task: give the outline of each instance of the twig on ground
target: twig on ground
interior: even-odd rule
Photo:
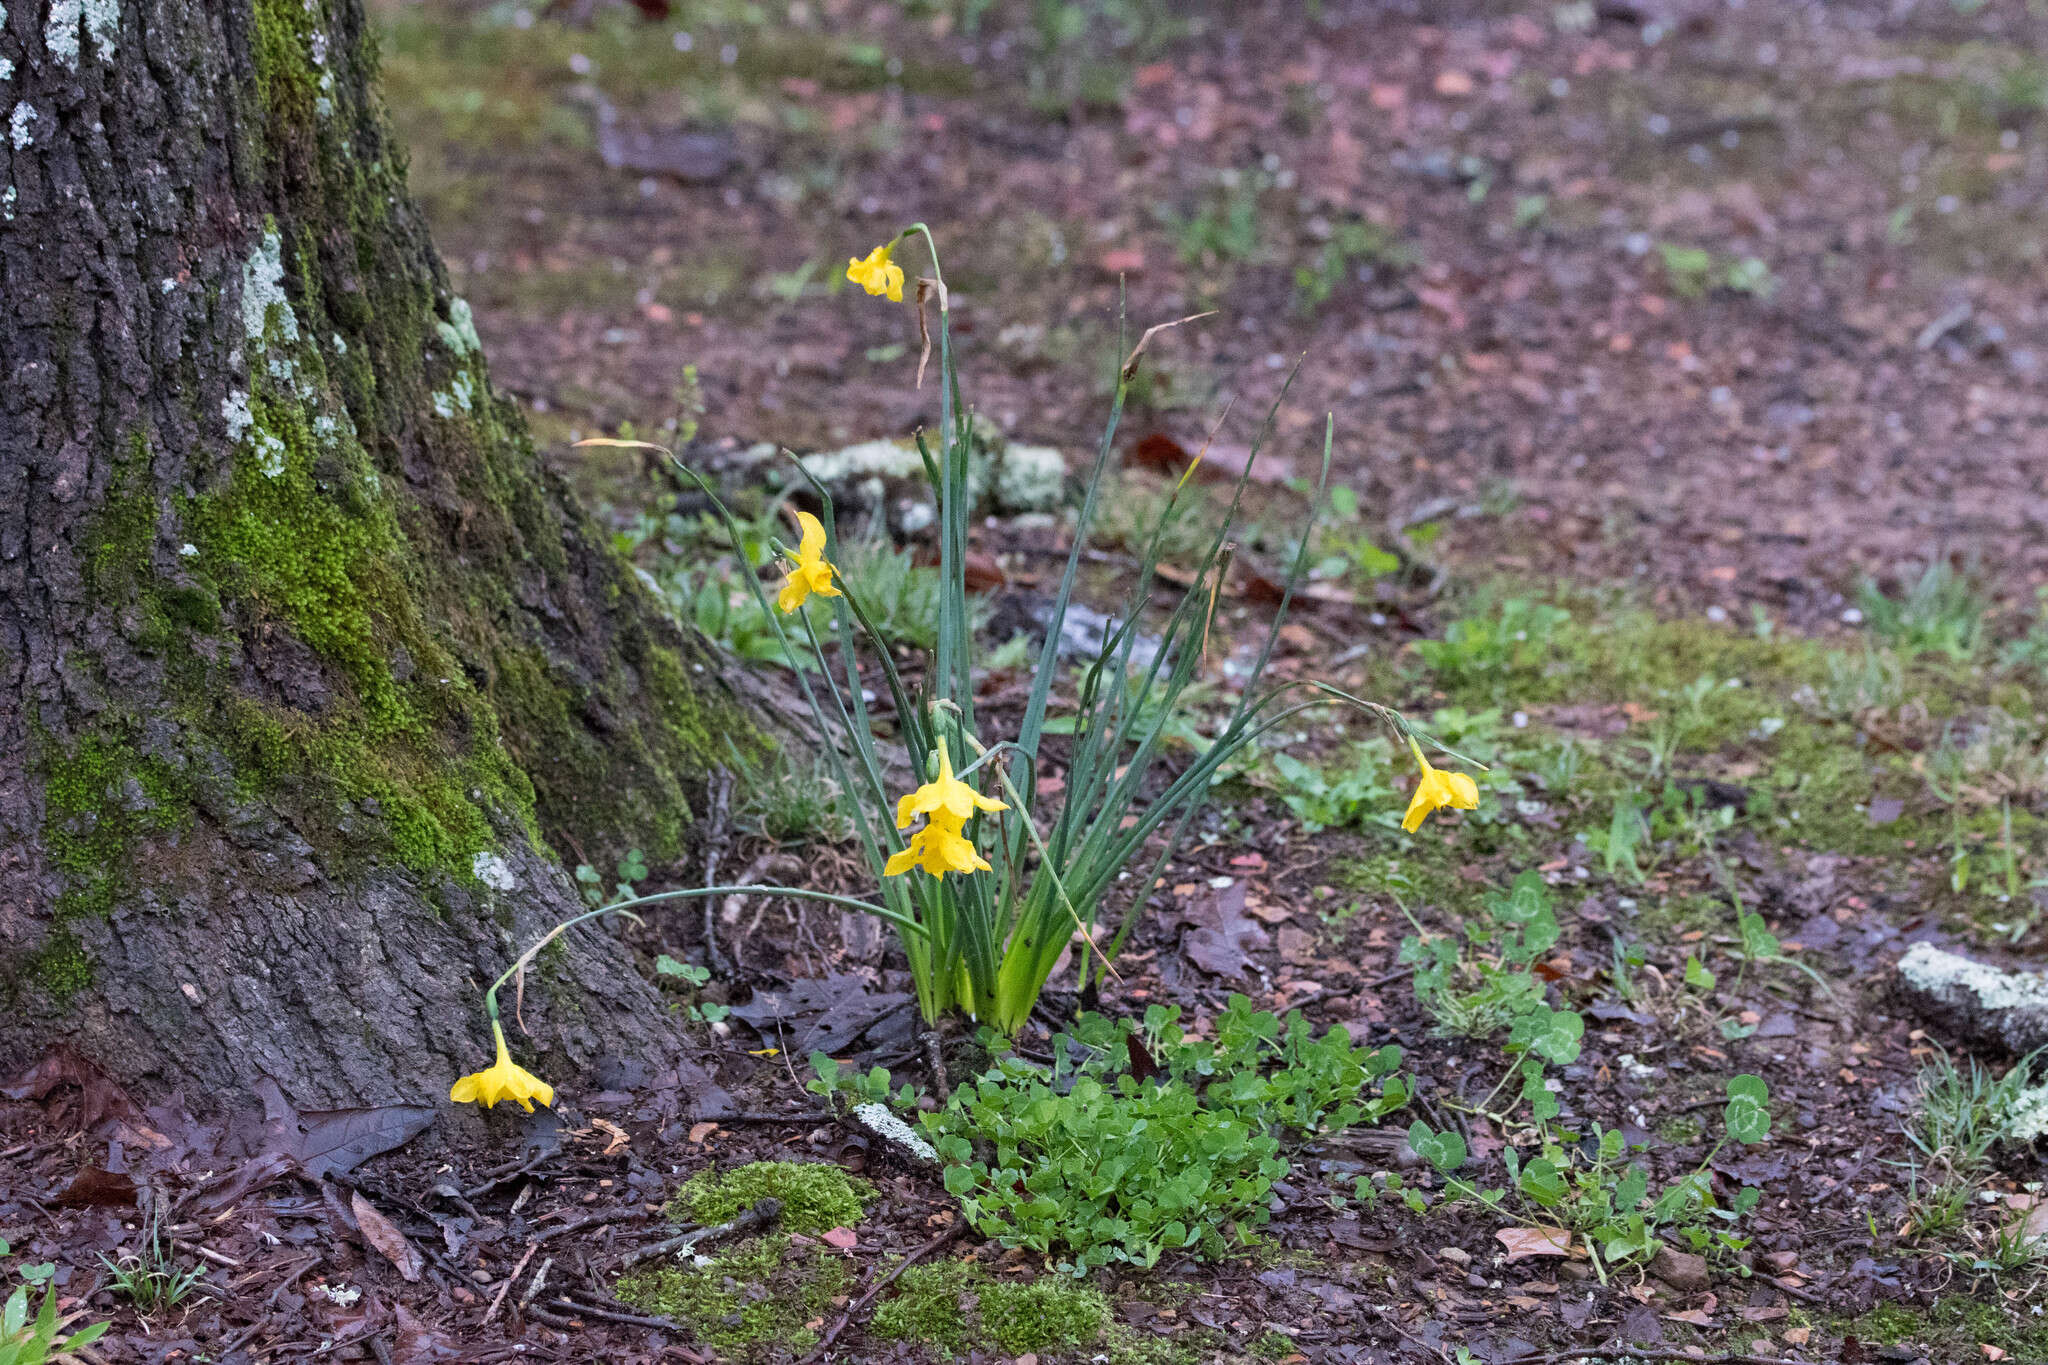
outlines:
[[[724,1114],[707,1114],[695,1116],[689,1122],[710,1122],[720,1124],[761,1124],[829,1122],[835,1117],[830,1113],[819,1109],[793,1112],[743,1111]]]
[[[487,1173],[482,1183],[462,1192],[463,1198],[473,1200],[529,1173],[546,1161],[549,1154],[544,1153],[522,1163],[499,1168]]]
[[[920,1038],[934,1091],[938,1100],[942,1105],[950,1096],[950,1084],[943,1058],[943,1040],[938,1030],[932,1029],[924,1032]]]
[[[563,1294],[553,1301],[553,1306],[568,1309],[617,1323],[661,1329],[684,1334],[688,1329],[670,1319],[629,1313]]]
[[[481,1322],[487,1326],[497,1314],[511,1288],[522,1273],[537,1249],[537,1243],[529,1245],[512,1272],[503,1283]]]
[[[734,778],[728,770],[721,767],[714,770],[709,785],[709,807],[704,848],[704,886],[717,886],[716,874],[728,841],[729,810]],[[733,967],[719,945],[716,929],[716,898],[707,896],[702,899],[702,928],[707,966],[714,975],[730,979]]]
[[[536,1234],[529,1239],[529,1247],[536,1246],[557,1236],[605,1225],[634,1221],[652,1216],[652,1211],[642,1208],[634,1208],[609,1211],[592,1215],[573,1223],[567,1223]]]
[[[727,1223],[698,1229],[630,1252],[618,1262],[617,1270],[626,1270],[663,1255],[689,1251],[702,1244],[767,1228],[779,1220],[782,1210],[781,1200],[765,1196],[744,1213]]]
[[[550,1256],[543,1259],[541,1264],[535,1273],[520,1301],[520,1306],[522,1310],[530,1306],[539,1295],[545,1284],[550,1270],[554,1263],[554,1258]]]
[[[1512,1357],[1502,1361],[1500,1365],[1564,1365],[1568,1362],[1600,1360],[1619,1361],[1684,1361],[1699,1365],[1813,1365],[1813,1362],[1787,1357],[1745,1353],[1698,1355],[1681,1348],[1656,1348],[1637,1346],[1619,1347],[1585,1347]]]
[[[911,1253],[898,1263],[885,1275],[873,1281],[868,1288],[831,1326],[805,1361],[803,1365],[814,1365],[824,1359],[838,1337],[877,1296],[913,1265],[942,1249],[966,1231],[966,1219],[956,1216],[955,1221],[942,1234]]]

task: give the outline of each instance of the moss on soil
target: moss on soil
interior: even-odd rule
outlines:
[[[1099,1290],[1073,1281],[1049,1276],[1024,1282],[993,1279],[977,1262],[959,1260],[912,1267],[899,1278],[894,1295],[877,1310],[869,1331],[882,1339],[913,1341],[951,1351],[988,1343],[1011,1355],[1075,1351],[1101,1343],[1111,1323],[1111,1303]]]
[[[787,1234],[751,1238],[718,1255],[702,1268],[668,1265],[638,1271],[621,1278],[614,1288],[619,1301],[684,1323],[697,1341],[745,1361],[765,1360],[801,1352],[816,1343],[819,1327],[848,1289],[850,1275],[846,1260],[814,1248],[796,1248]]]
[[[833,1165],[823,1163],[755,1162],[724,1172],[702,1171],[681,1185],[668,1205],[671,1215],[707,1225],[727,1222],[766,1196],[782,1201],[781,1224],[787,1231],[814,1236],[836,1227],[852,1227],[862,1219],[866,1204],[876,1196],[872,1184]]]

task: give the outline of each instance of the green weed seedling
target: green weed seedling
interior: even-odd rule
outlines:
[[[1904,597],[1895,599],[1883,593],[1874,581],[1866,579],[1859,589],[1857,603],[1872,631],[1908,659],[1927,653],[1940,653],[1957,662],[1968,662],[1976,656],[1981,645],[1988,602],[1971,578],[1938,558],[1909,586]]]
[[[1411,1125],[1410,1146],[1446,1178],[1446,1200],[1469,1202],[1533,1228],[1568,1230],[1582,1239],[1593,1267],[1604,1284],[1612,1268],[1648,1261],[1667,1234],[1676,1236],[1695,1252],[1731,1262],[1749,1243],[1734,1227],[1756,1204],[1761,1191],[1747,1186],[1724,1208],[1714,1197],[1709,1163],[1728,1142],[1757,1143],[1769,1137],[1768,1087],[1759,1076],[1740,1075],[1728,1080],[1723,1118],[1725,1134],[1698,1166],[1651,1198],[1648,1168],[1635,1160],[1620,1132],[1594,1126],[1583,1143],[1575,1134],[1553,1132],[1546,1119],[1537,1119],[1538,1155],[1525,1159],[1513,1145],[1503,1149],[1507,1184],[1486,1189],[1454,1175],[1466,1158],[1465,1143],[1456,1134],[1435,1132],[1419,1121]]]
[[[149,1220],[146,1238],[136,1252],[125,1253],[117,1260],[99,1257],[109,1275],[108,1288],[130,1301],[137,1313],[145,1317],[176,1306],[190,1296],[204,1278],[207,1269],[203,1265],[182,1271],[173,1259],[169,1245],[162,1236],[156,1218]]]
[[[944,1182],[977,1232],[1001,1243],[1046,1255],[1077,1276],[1113,1262],[1149,1267],[1176,1250],[1216,1259],[1252,1242],[1274,1184],[1289,1172],[1281,1139],[1299,1140],[1378,1120],[1406,1105],[1410,1089],[1399,1073],[1400,1049],[1355,1047],[1341,1026],[1318,1036],[1298,1010],[1283,1021],[1238,995],[1217,1019],[1213,1042],[1190,1039],[1179,1029],[1179,1009],[1152,1005],[1141,1023],[1083,1014],[1070,1033],[1055,1036],[1050,1068],[1012,1054],[955,1091],[945,1106],[918,1119],[945,1165]],[[843,1080],[828,1059],[814,1058],[821,1090],[844,1088],[875,1098],[887,1097],[887,1075]]]
[[[1553,635],[1572,620],[1568,611],[1552,605],[1520,599],[1505,600],[1492,615],[1461,618],[1447,626],[1443,640],[1418,640],[1412,647],[1446,687],[1499,683],[1518,673],[1528,673],[1542,664],[1549,654]]]
[[[1361,219],[1350,219],[1334,225],[1328,237],[1306,262],[1296,267],[1294,274],[1294,309],[1302,315],[1313,314],[1329,301],[1354,271],[1362,275],[1370,268],[1401,268],[1414,264],[1418,254],[1397,240],[1386,228]]]
[[[695,993],[710,981],[711,973],[708,968],[695,964],[683,962],[667,954],[662,954],[656,957],[655,970],[659,976],[679,981],[690,990],[693,998],[678,1005],[692,1022],[716,1023],[725,1020],[731,1012],[728,1005],[694,999]]]
[[[1305,833],[1313,835],[1326,829],[1375,824],[1391,829],[1399,827],[1400,815],[1392,778],[1394,762],[1390,748],[1376,739],[1352,746],[1350,763],[1322,769],[1283,753],[1274,753],[1270,759],[1283,804],[1301,821]]]
[[[649,870],[640,849],[629,849],[616,865],[617,879],[610,893],[606,892],[601,874],[590,864],[581,864],[576,868],[575,877],[584,900],[593,907],[600,907],[615,901],[629,900],[637,895],[636,884],[648,876]]]
[[[1431,934],[1410,916],[1415,933],[1403,938],[1397,961],[1415,966],[1414,985],[1417,1000],[1445,1036],[1486,1037],[1544,1008],[1543,988],[1530,967],[1559,941],[1560,933],[1549,891],[1540,874],[1532,870],[1522,873],[1507,892],[1486,898],[1480,913],[1466,920],[1464,943],[1448,935]]]
[[[54,1284],[45,1284],[41,1305],[32,1322],[29,1316],[30,1288],[25,1284],[17,1285],[0,1308],[0,1365],[48,1365],[71,1359],[102,1336],[112,1324],[105,1322],[93,1324],[60,1340],[57,1334],[80,1314],[59,1315]],[[5,1255],[6,1243],[0,1240],[0,1255]]]

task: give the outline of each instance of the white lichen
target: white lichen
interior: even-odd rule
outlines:
[[[0,217],[7,221],[13,221],[15,217],[14,207],[17,199],[17,190],[15,186],[9,185],[0,194]]]
[[[801,463],[814,478],[829,486],[845,482],[856,482],[873,478],[922,478],[925,468],[917,449],[903,442],[885,439],[864,442],[835,451],[816,453],[802,457]]]
[[[0,81],[4,81],[12,78],[14,68],[12,60],[0,55]]]
[[[284,269],[281,238],[275,227],[269,227],[245,265],[243,275],[242,309],[245,333],[250,340],[260,346],[264,343],[271,323],[273,306],[277,309],[276,324],[279,339],[289,342],[299,339],[298,324],[283,285]]]
[[[79,65],[82,48],[82,34],[90,34],[96,54],[103,60],[109,60],[114,56],[119,27],[119,0],[52,0],[44,35],[46,49],[52,58],[68,70],[75,72]]]
[[[286,467],[288,451],[284,443],[272,433],[258,433],[256,442],[258,467],[265,476],[274,479],[282,476]]]
[[[250,405],[250,396],[246,391],[235,390],[222,400],[221,413],[227,425],[228,438],[231,445],[238,445],[255,422]]]
[[[926,1163],[936,1163],[939,1155],[928,1142],[884,1104],[876,1101],[854,1106],[853,1114],[864,1126],[881,1138],[901,1148],[915,1158]]]
[[[449,320],[436,322],[437,332],[446,346],[458,356],[465,357],[481,351],[480,341],[474,326],[472,308],[463,298],[455,297],[449,303]]]
[[[2015,1009],[2048,1010],[2048,976],[2035,972],[2012,972],[2004,971],[1937,948],[1925,941],[1914,944],[1901,958],[1896,967],[1904,979],[1917,990],[1936,997],[1953,996],[1958,989],[1972,994],[1983,1011],[1996,1013]]]
[[[449,394],[440,391],[436,391],[431,394],[431,399],[433,410],[436,416],[443,419],[452,419],[455,414],[453,403]]]
[[[195,544],[187,542],[181,544],[178,553],[183,558],[195,558],[201,553]]]
[[[1054,447],[1011,443],[1003,451],[994,492],[998,510],[1010,513],[1046,512],[1058,508],[1064,497],[1067,468],[1063,454]]]
[[[9,121],[11,143],[16,152],[26,150],[33,142],[32,126],[38,117],[37,112],[29,102],[23,101],[15,106]]]
[[[475,854],[472,863],[472,874],[477,881],[496,891],[509,892],[517,888],[519,880],[504,859],[494,853],[486,851]]]

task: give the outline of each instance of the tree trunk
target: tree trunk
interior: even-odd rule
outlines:
[[[598,859],[634,843],[658,863],[681,851],[693,787],[748,729],[710,654],[680,633],[583,519],[564,483],[537,460],[513,405],[493,394],[466,304],[450,294],[373,93],[374,45],[358,0],[15,0],[0,24],[0,280],[0,939],[0,1073],[63,1038],[133,1085],[224,1098],[267,1074],[303,1107],[421,1098],[489,1058],[478,993],[524,942],[581,907],[549,844]],[[581,929],[539,961],[524,997],[543,1071],[560,1080],[603,1047],[658,1047],[666,1016],[597,930]]]

